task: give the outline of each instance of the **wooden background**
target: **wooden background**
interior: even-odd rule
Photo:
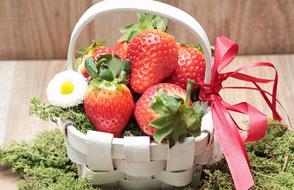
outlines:
[[[232,65],[239,66],[259,61],[274,62],[280,75],[279,93],[278,97],[287,110],[292,124],[294,123],[293,98],[294,91],[293,87],[294,79],[293,75],[294,71],[293,65],[294,55],[263,55],[255,56],[255,54],[279,54],[294,53],[294,0],[164,0],[164,2],[174,5],[186,11],[196,18],[206,30],[212,43],[217,35],[224,35],[234,40],[240,45],[241,54],[249,54],[249,56],[238,56]],[[75,24],[83,12],[98,0],[0,0],[0,60],[13,59],[65,59],[69,37]],[[55,74],[65,69],[65,60],[38,60],[36,61],[0,61],[0,145],[8,143],[14,140],[27,140],[33,138],[38,131],[51,129],[53,125],[28,116],[28,104],[30,97],[36,96],[46,100],[46,92],[44,88]],[[84,30],[79,41],[79,46],[85,46],[93,40],[105,39],[109,41],[109,45],[113,45],[115,40],[120,36],[118,28],[136,20],[134,14],[126,13],[114,13],[99,17]],[[226,91],[221,95],[231,103],[235,103],[246,100],[269,113],[261,97],[248,91],[238,91],[238,96],[234,92]],[[0,168],[0,189],[17,190],[16,183],[20,178],[16,175],[11,174],[8,169]],[[169,30],[180,40],[186,42],[193,42],[193,37],[179,25],[171,23]],[[265,69],[257,69],[253,75],[271,78],[273,74]],[[279,107],[284,119],[286,119],[285,114]],[[236,81],[232,81],[231,85],[236,85]]]
[[[274,54],[294,53],[294,0],[187,0],[164,0],[164,2],[174,5],[186,11],[196,18],[204,26],[212,43],[217,35],[224,35],[236,41],[241,47],[241,54]],[[65,59],[70,34],[74,26],[78,19],[85,10],[94,3],[99,2],[96,0],[0,0],[0,59],[4,60],[9,59]],[[99,17],[84,30],[79,42],[79,46],[85,46],[93,40],[107,39],[110,46],[119,36],[118,28],[124,25],[131,23],[135,20],[135,15],[130,13],[115,13]],[[170,32],[176,35],[179,40],[186,42],[193,42],[193,37],[179,25],[172,23],[170,26]]]

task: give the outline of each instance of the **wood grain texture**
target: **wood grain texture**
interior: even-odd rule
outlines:
[[[0,94],[0,127],[0,144],[4,143],[3,142],[4,137],[7,124],[7,119],[10,102],[11,95],[12,91],[12,84],[14,75],[15,67],[15,63],[13,62],[8,64],[7,62],[2,63],[4,64],[0,64],[0,81],[5,81],[7,82],[3,82],[1,87]]]
[[[203,1],[199,0],[188,0],[184,1],[170,0],[164,0],[164,2],[169,3],[186,11],[199,21],[206,31],[212,44],[218,35],[224,35],[237,42],[240,46],[240,53],[252,55],[252,54],[293,53],[294,49],[294,12],[292,10],[294,6],[294,1],[290,0],[275,0],[271,1],[265,0],[257,0],[253,1],[247,0],[207,0]],[[185,41],[192,41],[191,36],[185,34],[185,28],[177,27],[171,29]]]
[[[186,11],[198,20],[203,26],[207,32],[211,42],[214,42],[216,35],[224,35],[236,41],[240,45],[242,54],[294,53],[294,10],[294,0],[275,0],[271,1],[265,0],[189,0],[163,0],[163,1]],[[56,59],[65,58],[69,39],[72,30],[75,24],[83,12],[92,4],[101,0],[6,0],[0,0],[0,59]],[[133,13],[123,13],[117,12],[107,14],[98,18],[83,31],[78,44],[80,46],[86,46],[93,40],[98,40],[105,39],[109,41],[108,45],[112,46],[117,38],[120,36],[118,28],[132,22],[136,19]],[[174,34],[180,41],[194,43],[193,36],[178,24],[171,23],[169,31]]]
[[[64,58],[67,49],[69,37],[74,25],[82,13],[91,5],[92,1],[88,0],[52,0],[48,1],[44,0],[0,0],[0,20],[1,24],[0,29],[0,55],[1,59],[33,59]],[[82,40],[90,42],[91,30],[86,28],[81,38]]]
[[[29,102],[32,96],[36,96],[42,98],[40,99],[46,100],[46,88],[49,82],[53,77],[57,73],[65,70],[65,61],[52,61],[48,62],[40,61],[23,61],[19,62],[10,62],[15,64],[14,74],[10,81],[12,81],[10,89],[10,99],[8,103],[8,109],[6,115],[7,115],[5,129],[4,144],[10,140],[12,135],[14,140],[26,140],[30,139],[37,133],[45,129],[50,129],[56,125],[52,124],[48,124],[48,122],[44,122],[37,119],[28,115],[29,111]],[[10,63],[7,61],[6,65]]]
[[[19,189],[17,187],[17,183],[20,178],[17,174],[12,174],[8,167],[6,166],[2,167],[0,167],[0,182],[1,186],[0,184],[1,189],[6,190],[15,190]]]
[[[294,61],[294,55],[269,55],[265,56],[243,56],[237,57],[234,61],[226,70],[232,71],[242,65],[246,65],[258,62],[270,62],[274,64],[277,70],[279,75],[278,92],[277,98],[281,103],[281,105],[277,104],[277,108],[283,119],[283,122],[294,130],[294,109],[294,100],[293,102],[294,94],[294,79],[293,75],[294,69],[292,65]],[[262,97],[258,92],[247,90],[226,89],[221,91],[222,97],[231,104],[239,103],[244,101],[248,102],[253,105],[257,108],[265,113],[272,118],[270,109]],[[244,73],[252,75],[269,79],[274,79],[274,71],[269,68],[256,68],[249,71],[245,71]],[[245,82],[241,82],[238,80],[231,79],[224,82],[223,86],[245,86],[254,87],[253,85]],[[272,83],[268,83],[270,84],[261,85],[262,88],[270,92],[272,91]],[[238,114],[237,113],[236,117],[239,123],[243,121],[249,119],[245,117]],[[289,126],[291,122],[292,126]]]

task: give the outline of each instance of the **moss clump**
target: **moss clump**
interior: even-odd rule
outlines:
[[[8,164],[13,172],[22,172],[29,169],[36,167],[48,167],[57,168],[65,172],[76,171],[76,167],[69,159],[66,154],[66,150],[64,144],[64,137],[62,133],[59,129],[55,129],[51,131],[46,131],[38,135],[37,138],[32,141],[26,142],[14,142],[5,146],[0,149],[0,164]]]
[[[251,188],[254,190],[263,190],[267,189],[280,190],[286,190],[293,189],[294,185],[294,133],[281,126],[273,126],[268,128],[266,138],[258,142],[252,143],[247,144],[246,147],[250,158],[253,177],[255,181],[255,187]],[[203,178],[202,185],[202,189],[208,190],[227,189],[225,190],[234,189],[234,186],[227,165],[223,163],[223,165],[216,167],[209,168],[209,170],[205,170],[205,174]]]
[[[49,190],[47,189],[54,190],[94,190],[97,188],[92,187],[90,180],[90,178],[86,178],[78,179],[77,177],[77,173],[74,171],[69,171],[65,172],[64,170],[50,167],[35,167],[30,169],[24,170],[24,172],[23,179],[18,182],[18,186],[20,190]]]
[[[9,165],[13,173],[16,172],[22,176],[22,179],[19,181],[18,186],[20,190],[48,190],[46,189],[55,190],[94,190],[88,178],[79,180],[75,164],[71,162],[67,156],[64,141],[64,137],[61,131],[56,129],[39,134],[35,140],[28,142],[14,142],[0,149],[0,165]]]
[[[57,124],[58,121],[71,121],[79,131],[85,133],[89,130],[94,130],[94,129],[84,111],[83,105],[68,108],[64,108],[57,106],[51,105],[47,103],[42,102],[39,98],[35,97],[32,97],[30,104],[29,110],[29,114],[38,116],[41,119],[47,121],[49,120]]]

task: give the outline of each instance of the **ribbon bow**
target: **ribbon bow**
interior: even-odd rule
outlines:
[[[246,102],[242,102],[235,105],[231,105],[224,101],[219,94],[220,89],[246,89],[259,91],[262,96],[271,110],[275,120],[282,120],[276,109],[276,102],[278,78],[277,72],[273,64],[266,62],[259,62],[241,67],[232,72],[220,73],[225,67],[229,65],[236,56],[238,52],[238,45],[234,42],[222,36],[216,39],[215,45],[214,64],[211,70],[211,77],[210,84],[206,84],[202,82],[199,83],[200,87],[200,100],[206,101],[210,104],[215,132],[219,143],[229,167],[235,186],[237,190],[246,190],[255,184],[254,183],[250,170],[250,162],[245,148],[244,143],[256,141],[261,139],[266,135],[267,120],[267,116],[253,106]],[[269,67],[275,70],[275,76],[273,80],[260,78],[241,73],[239,71],[257,67]],[[249,116],[249,124],[246,137],[241,131],[242,130],[236,123],[230,114],[229,111],[245,114]],[[255,87],[238,86],[228,87],[223,87],[222,82],[229,78],[234,78],[242,81],[251,82]],[[262,89],[258,83],[269,83],[273,81],[273,87],[271,93]],[[271,98],[271,102],[268,96],[268,94]]]

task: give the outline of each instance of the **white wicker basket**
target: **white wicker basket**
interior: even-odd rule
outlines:
[[[168,144],[158,144],[150,140],[149,136],[136,137],[113,138],[112,134],[95,131],[90,131],[86,134],[81,133],[70,123],[65,124],[66,140],[65,140],[69,158],[78,165],[79,175],[84,176],[87,172],[93,175],[93,184],[101,185],[107,188],[134,189],[140,189],[144,190],[153,189],[172,189],[175,187],[182,187],[188,184],[193,180],[196,184],[200,177],[202,165],[219,160],[222,156],[219,150],[213,140],[213,130],[211,114],[208,107],[203,118],[201,128],[201,135],[195,138],[191,137],[187,137],[183,143],[177,144],[170,150]],[[68,50],[68,55],[67,59],[68,69],[72,69],[76,42],[83,28],[97,16],[112,11],[126,11],[146,12],[163,16],[180,23],[192,31],[195,36],[196,41],[201,45],[204,51],[206,62],[206,73],[205,80],[209,82],[212,60],[209,41],[204,31],[198,22],[192,17],[183,11],[172,6],[160,2],[148,0],[107,0],[96,4],[89,8],[81,17],[75,27],[72,33]]]

